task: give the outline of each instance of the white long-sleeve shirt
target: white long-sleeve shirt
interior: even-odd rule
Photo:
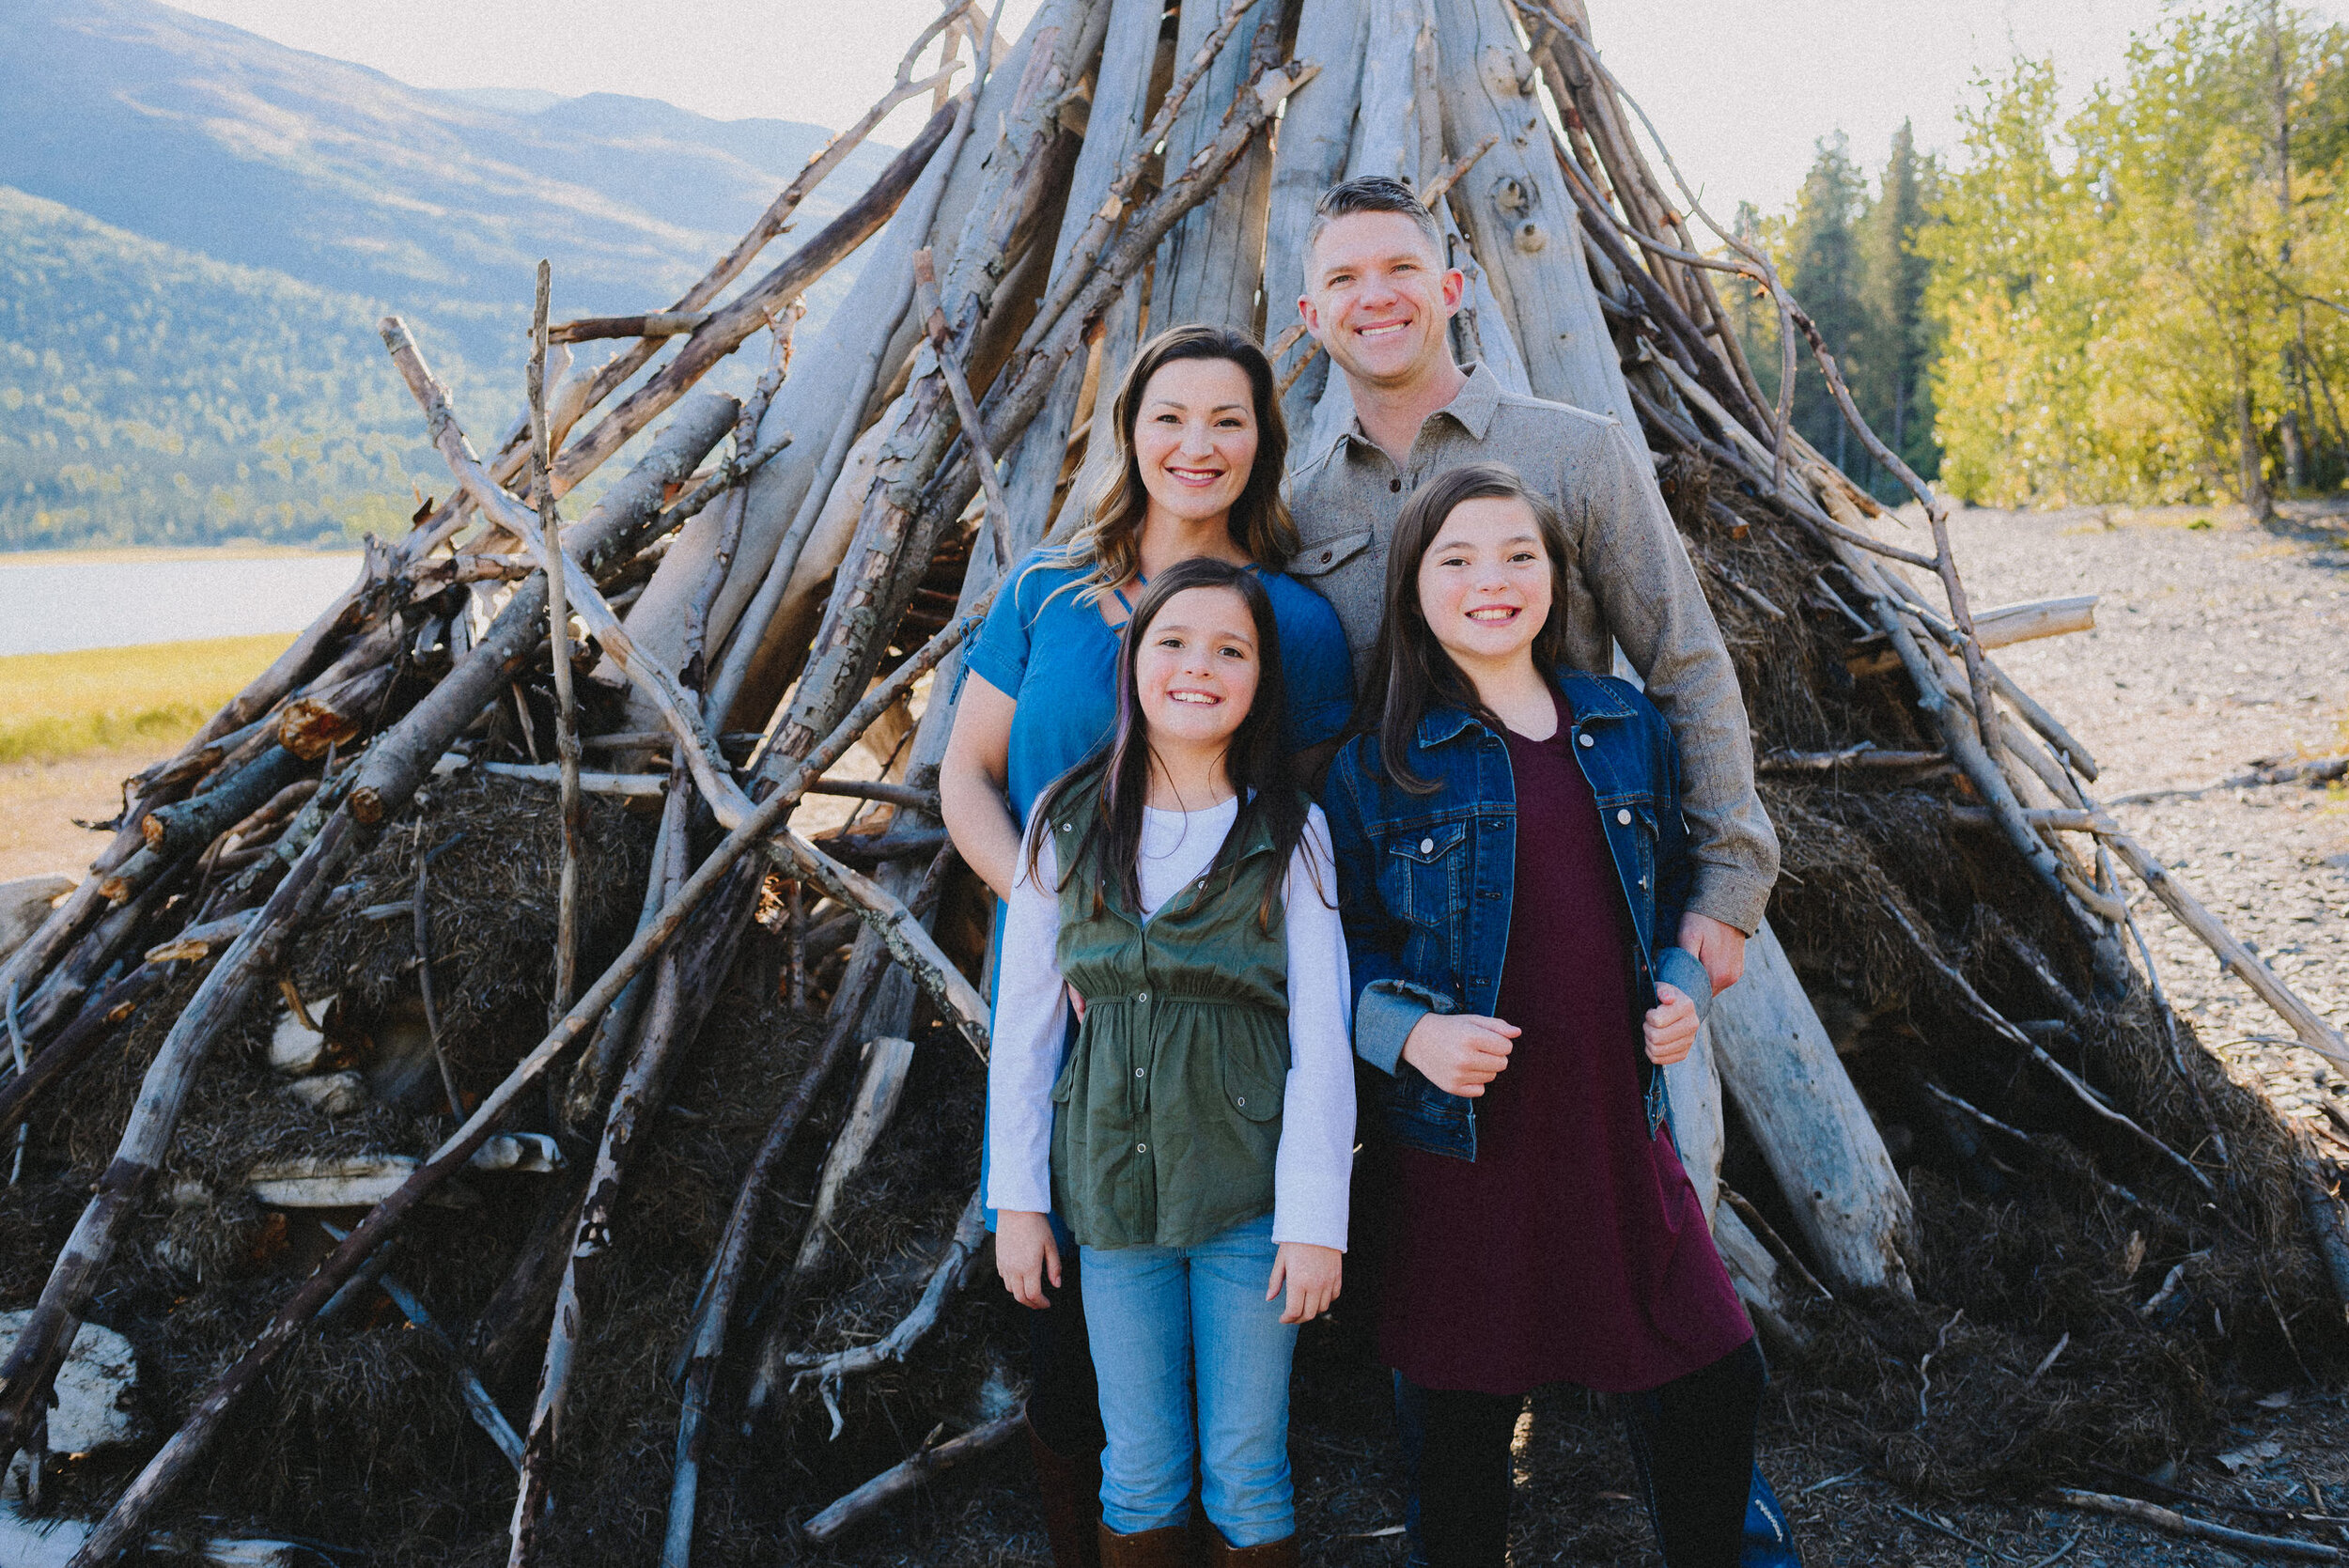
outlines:
[[[1290,1056],[1276,1162],[1273,1239],[1345,1249],[1355,1115],[1349,1016],[1351,986],[1336,897],[1333,860],[1326,821],[1315,806],[1286,873],[1283,889]],[[1057,862],[1048,837],[1034,878],[1027,872],[1025,850],[1008,904],[998,963],[990,1058],[988,1203],[1000,1211],[1050,1212],[1052,1090],[1062,1064],[1068,1002],[1057,958],[1059,912]],[[1137,871],[1144,919],[1211,866],[1237,815],[1237,799],[1194,813],[1146,809]]]

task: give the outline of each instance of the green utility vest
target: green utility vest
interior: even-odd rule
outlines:
[[[1273,1209],[1276,1156],[1289,1061],[1284,917],[1279,888],[1274,890],[1268,933],[1258,919],[1272,843],[1261,820],[1226,839],[1210,869],[1144,921],[1122,903],[1088,851],[1060,889],[1057,955],[1062,973],[1086,1001],[1083,1018],[1055,1085],[1051,1162],[1055,1207],[1082,1245],[1102,1248],[1195,1245]],[[1086,839],[1097,807],[1097,786],[1088,786],[1055,810],[1050,822],[1057,852],[1066,862]]]

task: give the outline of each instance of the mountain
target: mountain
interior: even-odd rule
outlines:
[[[0,0],[0,550],[101,544],[342,540],[348,529],[395,527],[412,505],[411,481],[445,492],[448,480],[374,332],[385,311],[405,315],[485,446],[519,411],[526,320],[538,257],[552,260],[557,318],[664,307],[737,240],[829,134],[822,127],[779,119],[712,120],[650,99],[499,88],[428,90],[145,0]],[[807,233],[858,195],[895,149],[867,142],[804,203],[796,227]],[[809,297],[817,314],[848,297],[854,265],[837,268]],[[743,392],[759,366],[727,365],[712,383]]]
[[[499,89],[414,89],[375,70],[291,49],[148,0],[0,0],[0,181],[165,244],[420,313],[471,305],[493,311],[467,349],[485,357],[527,307],[537,259],[552,258],[559,315],[620,313],[663,306],[743,231],[829,132],[786,120],[715,121],[655,101],[598,93],[577,98]],[[893,150],[866,143],[805,206],[802,225],[834,213],[870,181]]]
[[[444,493],[449,481],[373,328],[381,303],[326,291],[265,270],[234,266],[129,234],[58,205],[0,186],[0,550],[123,544],[345,543],[359,527],[397,534],[413,504],[411,479]],[[459,353],[441,351],[432,362],[461,401],[486,407],[508,404]],[[418,330],[445,340],[456,335],[449,323],[426,318]]]

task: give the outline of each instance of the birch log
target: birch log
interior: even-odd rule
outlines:
[[[1640,427],[1587,269],[1574,205],[1550,148],[1548,129],[1535,95],[1533,65],[1520,48],[1504,0],[1454,0],[1437,7],[1445,144],[1455,151],[1472,147],[1496,132],[1501,140],[1455,190],[1456,207],[1512,327],[1534,395],[1614,417],[1634,431]]]
[[[1356,116],[1371,10],[1357,0],[1303,0],[1293,55],[1323,64],[1321,74],[1291,96],[1274,148],[1264,263],[1265,334],[1269,341],[1299,322],[1296,302],[1304,289],[1305,241],[1315,204],[1344,174]],[[1295,436],[1308,431],[1328,374],[1329,363],[1310,340],[1300,340],[1275,368],[1283,376],[1295,368],[1299,355],[1314,355],[1283,398],[1283,411]]]
[[[1152,330],[1180,322],[1217,325],[1253,335],[1261,329],[1257,295],[1261,280],[1271,169],[1270,151],[1259,142],[1241,153],[1214,194],[1178,223],[1159,250],[1148,311]],[[1224,110],[1256,65],[1251,39],[1262,23],[1277,21],[1279,7],[1270,0],[1258,0],[1243,13],[1237,29],[1179,111],[1166,138],[1166,167],[1180,168],[1215,138]],[[1189,60],[1224,16],[1225,8],[1212,0],[1195,0],[1178,12],[1175,60]]]
[[[1745,978],[1719,997],[1708,1023],[1724,1088],[1746,1120],[1832,1285],[1912,1292],[1905,1256],[1914,1248],[1911,1203],[1866,1108],[1848,1079],[1777,938],[1766,922],[1746,946]]]

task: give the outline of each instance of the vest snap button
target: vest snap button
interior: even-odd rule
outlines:
[[[1435,846],[1432,837],[1428,837],[1422,840],[1419,848],[1422,854],[1431,853]]]
[[[1632,814],[1626,809],[1620,809],[1616,815],[1616,819],[1619,825],[1629,825],[1632,821]]]
[[[1588,732],[1578,737],[1579,743],[1581,747],[1588,748],[1595,746],[1595,739]]]
[[[1235,1103],[1239,1107],[1245,1108],[1246,1102],[1245,1096],[1237,1096]]]
[[[1147,1153],[1147,1148],[1146,1143],[1137,1143],[1137,1153]]]
[[[1142,1078],[1145,1076],[1145,1069],[1137,1067],[1134,1074],[1138,1078]]]

